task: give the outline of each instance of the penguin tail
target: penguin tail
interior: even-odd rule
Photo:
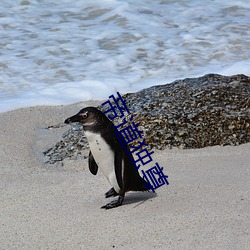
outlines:
[[[140,178],[137,179],[137,180],[132,187],[132,191],[150,191],[151,189],[151,185],[147,183],[144,179],[140,177]]]

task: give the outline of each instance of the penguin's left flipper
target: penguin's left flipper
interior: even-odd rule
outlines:
[[[93,156],[90,150],[89,155],[89,160],[88,158],[89,168],[90,172],[94,175],[96,175],[98,170],[98,165],[97,165]]]
[[[113,197],[117,196],[118,194],[113,187],[109,190],[109,191],[105,193],[105,196],[106,198]]]
[[[119,196],[118,199],[118,200],[113,201],[101,207],[101,209],[109,209],[117,207],[122,205],[124,198],[123,196]]]

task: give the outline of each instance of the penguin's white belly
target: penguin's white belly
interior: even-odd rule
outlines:
[[[113,151],[103,138],[99,134],[86,131],[85,134],[88,140],[89,146],[96,163],[103,173],[111,185],[113,187],[114,187],[115,191],[119,193],[120,188],[118,184],[115,172],[115,163],[114,158],[115,156]]]

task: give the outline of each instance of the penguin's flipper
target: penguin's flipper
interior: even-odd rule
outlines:
[[[109,209],[117,207],[122,205],[124,198],[124,196],[120,196],[119,194],[118,200],[113,201],[101,207],[101,209]]]
[[[118,194],[113,187],[109,190],[109,191],[105,193],[105,197],[108,198],[113,196],[114,197],[118,195]]]
[[[89,168],[90,172],[94,175],[96,175],[98,170],[98,165],[97,165],[93,156],[90,150],[89,155],[89,160],[88,158]]]
[[[115,173],[117,181],[118,184],[121,190],[123,189],[122,171],[122,166],[123,156],[121,148],[120,150],[121,145],[116,145],[115,150],[114,164],[115,168]]]

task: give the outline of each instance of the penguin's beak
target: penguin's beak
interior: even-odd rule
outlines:
[[[64,122],[64,123],[68,124],[76,122],[80,122],[81,118],[78,114],[76,115],[75,115],[66,119]]]

